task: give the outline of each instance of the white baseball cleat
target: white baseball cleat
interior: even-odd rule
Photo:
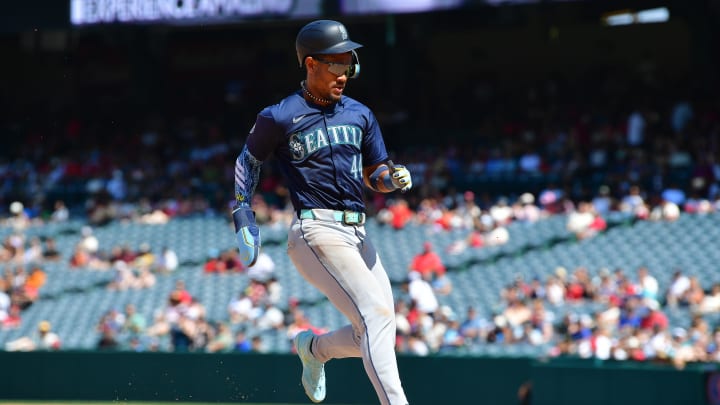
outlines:
[[[316,403],[322,402],[325,398],[326,393],[325,380],[324,364],[316,359],[310,351],[310,346],[315,335],[312,331],[307,330],[297,334],[294,340],[295,348],[302,363],[303,367],[302,377],[301,381],[305,391],[310,400]]]

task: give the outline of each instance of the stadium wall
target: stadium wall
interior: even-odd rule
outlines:
[[[0,400],[52,400],[256,402],[308,403],[300,383],[300,363],[294,355],[278,354],[256,355],[246,354],[89,352],[0,352]],[[519,404],[518,394],[520,387],[532,381],[532,401],[525,404],[636,404],[640,403],[667,404],[710,404],[708,382],[717,380],[707,367],[693,365],[681,371],[667,366],[630,363],[603,363],[573,359],[545,361],[518,358],[436,357],[425,358],[400,356],[399,363],[408,395],[415,404]],[[328,362],[328,401],[335,403],[358,404],[373,404],[377,400],[358,358]]]

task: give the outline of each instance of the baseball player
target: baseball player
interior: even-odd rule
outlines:
[[[343,94],[349,79],[359,75],[360,65],[356,50],[363,45],[351,41],[343,24],[329,20],[318,20],[305,25],[296,36],[296,48],[299,65],[307,70],[298,90],[276,104],[263,109],[258,115],[235,165],[235,191],[237,203],[233,215],[241,258],[247,266],[252,266],[259,252],[260,237],[250,202],[259,177],[261,165],[271,154],[275,156],[286,178],[296,215],[288,233],[288,253],[295,266],[305,279],[325,294],[335,307],[349,319],[350,325],[320,336],[306,330],[295,337],[294,344],[303,366],[302,383],[306,393],[313,402],[322,402],[326,394],[324,363],[334,358],[362,357],[365,370],[382,404],[404,405],[408,403],[400,379],[394,350],[395,328],[394,300],[389,279],[364,226],[366,220],[362,186],[384,193],[400,189],[407,192],[412,186],[411,174],[404,166],[391,164],[377,120],[368,107]]]

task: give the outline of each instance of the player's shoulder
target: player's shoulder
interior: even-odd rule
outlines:
[[[371,113],[370,108],[361,102],[349,96],[343,95],[341,100],[345,108],[356,110],[367,113]]]
[[[351,116],[363,123],[363,125],[368,125],[375,121],[375,117],[372,111],[368,106],[361,102],[351,97],[343,95],[341,101],[342,109],[342,113],[346,116]]]
[[[259,115],[267,119],[270,119],[281,125],[289,122],[298,115],[306,112],[307,107],[302,96],[299,92],[295,92],[286,97],[275,104],[266,107],[261,111]]]

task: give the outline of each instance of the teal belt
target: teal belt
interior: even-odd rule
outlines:
[[[301,209],[299,212],[299,219],[310,219],[331,221],[340,222],[347,225],[361,225],[365,223],[366,216],[362,212],[319,209]]]

